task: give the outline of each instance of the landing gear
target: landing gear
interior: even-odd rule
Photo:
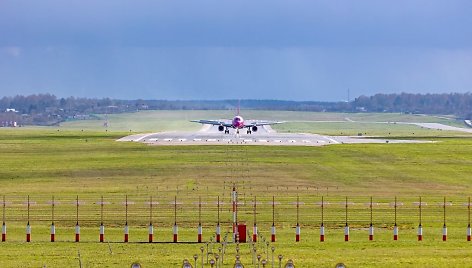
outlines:
[[[227,134],[229,134],[229,129],[226,128],[224,133]]]
[[[247,131],[247,134],[252,134],[252,132],[249,128]]]
[[[236,134],[239,134],[239,129],[237,129]]]

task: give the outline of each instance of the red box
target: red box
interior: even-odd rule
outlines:
[[[247,242],[246,233],[246,225],[244,224],[239,224],[238,226],[238,230],[239,240],[237,240],[241,243],[245,243]]]

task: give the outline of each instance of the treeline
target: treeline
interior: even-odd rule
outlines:
[[[91,114],[102,113],[112,113],[130,111],[122,101],[107,98],[101,99],[77,98],[73,97],[63,98],[59,98],[50,94],[37,94],[25,96],[19,95],[12,97],[4,97],[0,99],[0,123],[11,122],[15,121],[22,125],[52,125],[70,119],[81,119],[88,118]]]
[[[350,102],[287,101],[277,100],[220,100],[216,101],[200,100],[189,101],[171,100],[120,100],[107,98],[99,99],[69,97],[65,98],[59,98],[50,94],[41,94],[25,96],[19,95],[12,97],[4,97],[0,99],[0,123],[11,122],[15,121],[21,124],[49,125],[56,124],[65,120],[80,119],[86,119],[95,114],[105,114],[129,112],[144,110],[217,110],[236,109],[240,103],[241,109],[268,110],[306,111],[327,112],[393,112],[431,114],[450,114],[465,119],[470,119],[472,115],[472,93],[431,94],[414,94],[402,93],[400,94],[378,94],[371,96],[361,96]]]
[[[371,112],[396,112],[422,114],[432,114],[455,115],[458,117],[465,119],[470,119],[472,115],[472,94],[470,93],[427,94],[416,94],[403,93],[399,94],[377,94],[373,96],[361,96],[357,98],[351,103],[351,107],[357,110],[363,110]]]
[[[174,100],[121,100],[106,98],[101,99],[79,98],[72,97],[64,98],[59,98],[50,94],[39,94],[26,96],[19,95],[12,97],[3,97],[0,101],[0,111],[4,111],[8,109],[15,109],[18,113],[23,114],[53,113],[60,114],[80,114],[103,113],[112,113],[151,109],[152,110],[214,110],[235,109],[240,104],[242,109],[279,110],[318,111],[329,110],[342,108],[340,105],[347,107],[348,105],[342,103],[326,102],[302,101],[260,100],[209,100],[192,100],[188,101]]]
[[[19,95],[12,97],[4,97],[0,99],[0,122],[17,122],[21,125],[26,125],[30,124],[39,125],[52,125],[66,120],[81,119],[87,119],[94,114],[105,114],[131,112],[142,110],[225,110],[230,109],[234,110],[240,105],[241,109],[276,110],[311,111],[335,111],[347,105],[343,103],[313,102],[308,101],[304,102],[272,100],[218,100],[220,101],[198,100],[185,101],[177,100],[121,100],[106,98],[101,99],[81,98],[70,97],[66,98],[59,98],[50,94],[37,94],[26,96]]]

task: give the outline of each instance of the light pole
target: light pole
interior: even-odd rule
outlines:
[[[198,254],[196,254],[192,257],[194,258],[195,268],[197,267],[197,264]]]
[[[201,247],[200,248],[202,256],[202,268],[204,267],[204,247],[203,246]]]

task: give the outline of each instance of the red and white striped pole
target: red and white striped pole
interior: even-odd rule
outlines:
[[[369,235],[369,241],[373,241],[374,237],[374,233],[373,218],[373,204],[372,197],[371,195],[370,202],[370,218]]]
[[[271,228],[271,242],[276,242],[276,235],[275,218],[275,198],[273,195],[272,206],[272,216],[273,222]]]
[[[233,221],[233,241],[236,242],[237,242],[237,231],[238,233],[237,224],[237,194],[236,189],[233,185],[232,196],[232,203]]]
[[[216,242],[219,243],[220,243],[221,239],[221,235],[220,222],[220,206],[219,197],[218,195],[217,204],[217,218],[216,235]]]
[[[297,222],[296,229],[296,242],[299,242],[300,240],[300,230],[301,232],[300,227],[300,226]]]
[[[2,227],[2,242],[5,242],[6,240],[7,228],[5,222],[3,222]]]
[[[471,238],[472,232],[470,224],[467,226],[467,241],[471,241]]]
[[[148,228],[148,242],[151,243],[153,242],[153,225],[151,222]]]
[[[6,205],[5,200],[5,196],[3,196],[3,216],[2,233],[2,242],[5,242],[6,240],[6,231],[5,216]]]
[[[349,241],[349,227],[347,224],[344,229],[344,239],[346,242]]]
[[[104,242],[105,227],[104,226],[102,222],[99,229],[100,234],[99,232],[99,236],[100,242]]]
[[[128,216],[128,199],[126,194],[125,201],[125,218],[124,235],[124,242],[127,243],[129,239],[129,233],[128,220],[127,222]]]
[[[394,224],[393,235],[394,233],[393,237],[394,241],[398,240],[398,234],[397,217],[397,198],[395,195],[394,210]]]
[[[198,228],[198,236],[197,240],[198,238],[198,243],[201,243],[202,241],[202,227],[201,223],[199,223]]]
[[[296,233],[296,242],[299,242],[300,240],[300,233],[299,216],[299,196],[297,195],[296,211],[297,215]]]
[[[28,194],[27,201],[27,216],[28,220],[26,228],[26,242],[30,242],[31,240],[31,228],[29,219],[30,217],[29,218],[30,214],[29,216],[30,208],[30,203],[29,196]]]
[[[124,241],[126,244],[129,240],[129,228],[127,222],[124,227]]]
[[[80,227],[78,223],[78,221],[75,227],[75,242],[79,242],[80,240]]]
[[[346,242],[349,241],[349,234],[348,217],[348,200],[346,196],[345,207],[345,222],[344,235],[344,239]]]
[[[324,242],[325,240],[325,228],[323,224],[323,222],[320,228],[320,242]]]
[[[202,233],[201,216],[201,197],[199,197],[199,223],[197,229],[197,242],[200,243],[202,242]]]
[[[220,243],[221,239],[221,229],[219,224],[217,224],[216,229],[216,242],[219,243]]]
[[[50,240],[51,242],[55,242],[55,227],[54,223],[51,224],[50,233]]]
[[[154,231],[153,224],[153,204],[152,197],[151,195],[149,204],[150,206],[150,212],[149,219],[148,236],[148,242],[151,243],[153,242],[153,235]]]
[[[394,236],[393,238],[395,241],[398,240],[398,226],[395,224],[397,223],[395,223],[393,231]]]
[[[26,228],[26,242],[30,242],[31,240],[31,227],[28,221]]]
[[[178,227],[176,223],[175,223],[173,227],[173,242],[176,243],[178,242]]]
[[[418,235],[418,241],[422,241],[423,237],[423,230],[421,222],[422,222],[422,204],[421,197],[420,195],[419,204],[419,223],[417,237]]]
[[[75,235],[75,242],[79,242],[80,240],[80,234],[79,217],[79,201],[78,196],[77,194],[76,201],[76,218]]]
[[[443,208],[443,214],[444,212],[443,216],[444,222],[442,232],[442,239],[443,241],[447,241],[447,234],[446,217],[446,197],[444,197]]]
[[[467,235],[467,241],[471,241],[471,237],[472,233],[470,222],[471,222],[470,213],[470,196],[468,199],[468,218]]]
[[[369,241],[373,241],[374,237],[374,228],[372,224],[371,224],[369,228]]]
[[[253,242],[257,242],[257,239],[258,233],[256,219],[256,208],[257,210],[256,203],[257,205],[256,197],[254,197],[254,209],[253,207],[254,214],[254,218],[253,235],[252,240]]]
[[[258,234],[257,226],[258,225],[254,224],[253,229],[253,236],[252,238],[253,242],[257,242],[257,238]]]
[[[55,205],[54,196],[52,196],[51,207],[52,205],[52,222],[50,230],[50,241],[53,242],[55,241],[55,233],[54,216],[54,211]]]
[[[324,219],[324,196],[322,196],[321,207],[321,218],[320,235],[320,242],[324,242],[325,240],[325,236]]]
[[[443,241],[447,241],[447,229],[446,225],[443,225],[442,234],[442,239]]]
[[[177,202],[176,197],[175,195],[174,204],[174,218],[173,235],[173,242],[176,243],[178,242],[178,228],[176,219],[177,207]]]
[[[271,228],[271,242],[276,242],[276,229],[275,225],[272,225]]]
[[[418,234],[417,232],[418,237],[418,241],[422,241],[423,239],[423,229],[421,223],[418,227]]]
[[[103,221],[103,211],[104,205],[103,196],[101,196],[101,200],[100,204],[101,208],[101,222],[99,231],[100,231],[99,235],[100,242],[104,242],[105,226],[104,228]]]

